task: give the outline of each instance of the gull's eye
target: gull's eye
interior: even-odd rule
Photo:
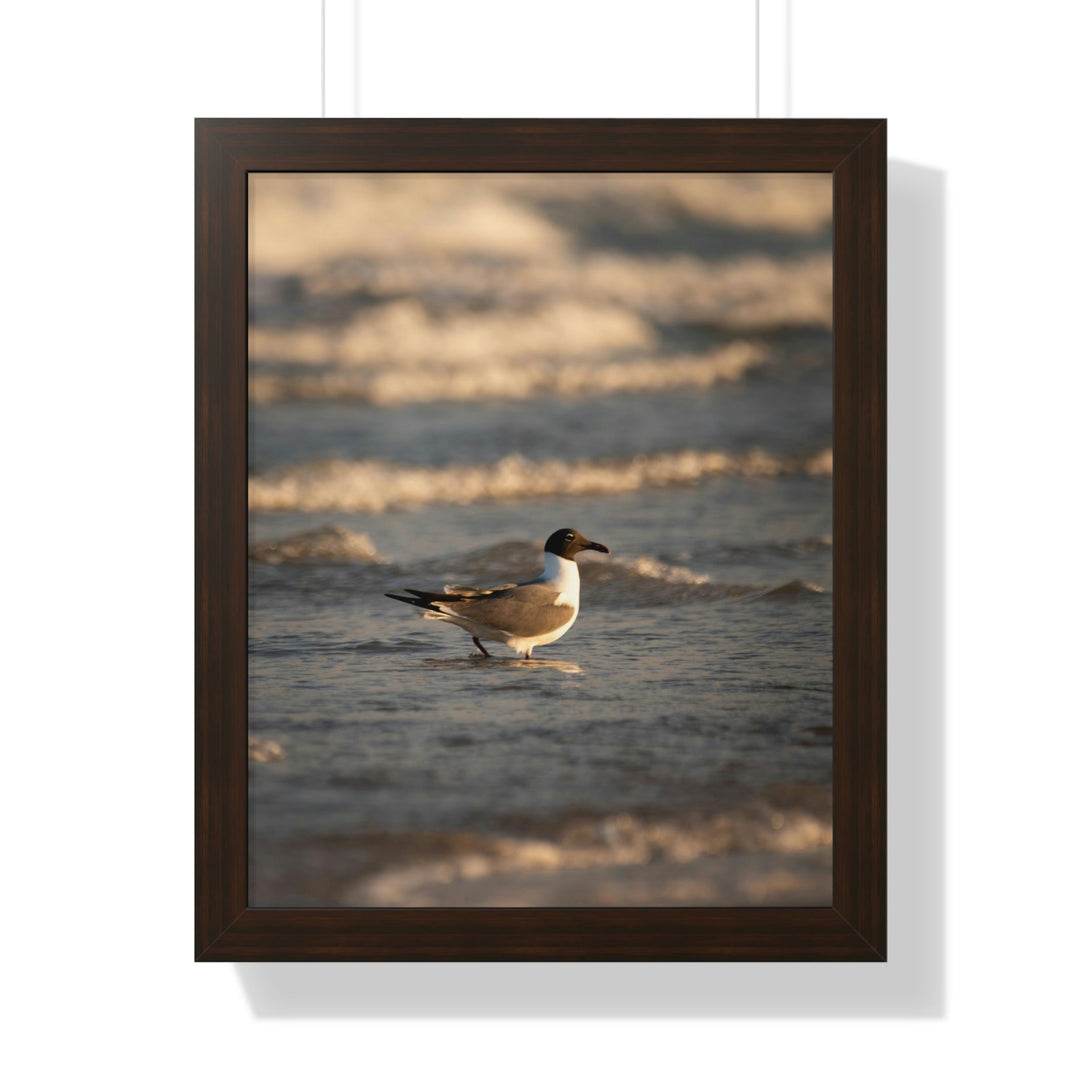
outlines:
[[[564,538],[565,542],[572,542],[574,539],[574,534],[571,532],[566,534]]]

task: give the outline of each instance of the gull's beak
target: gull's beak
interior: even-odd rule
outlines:
[[[584,548],[598,551],[605,554],[610,554],[609,548],[600,543],[592,542],[588,542]]]

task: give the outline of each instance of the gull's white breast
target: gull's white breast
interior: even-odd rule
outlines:
[[[552,643],[565,635],[574,624],[578,615],[580,600],[580,576],[576,562],[569,560],[550,552],[545,552],[545,570],[537,580],[551,585],[559,591],[554,605],[572,609],[572,614],[566,623],[550,633],[534,638],[511,638],[506,641],[507,645],[519,652],[529,652],[533,648]]]

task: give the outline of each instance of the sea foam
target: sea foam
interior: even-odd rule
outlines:
[[[391,509],[442,503],[466,505],[484,501],[504,501],[551,496],[584,496],[623,493],[651,487],[692,484],[711,476],[734,476],[763,479],[787,475],[832,476],[832,452],[829,448],[809,456],[777,456],[758,449],[745,453],[689,449],[617,460],[559,460],[531,461],[519,455],[509,455],[492,464],[459,464],[436,467],[403,465],[377,460],[324,460],[288,466],[248,478],[249,508],[254,511],[339,511],[379,513]]]
[[[829,819],[806,809],[774,806],[760,801],[742,809],[717,814],[696,822],[648,821],[627,812],[569,824],[557,838],[457,835],[446,840],[446,853],[404,866],[390,868],[352,886],[346,901],[359,906],[426,906],[438,903],[448,887],[488,879],[513,879],[525,875],[560,875],[619,868],[661,866],[663,879],[718,856],[752,855],[803,856],[829,852],[832,845],[832,827]],[[777,889],[763,890],[762,897],[747,896],[748,902],[762,902]],[[771,863],[774,872],[785,864]]]
[[[394,365],[380,370],[346,370],[253,374],[249,383],[251,401],[262,404],[286,401],[326,401],[349,400],[383,406],[394,406],[441,401],[520,400],[541,396],[577,397],[619,393],[646,393],[682,388],[704,388],[720,382],[736,380],[765,362],[765,349],[743,342],[737,342],[700,356],[657,356],[606,362],[561,361],[537,358],[526,364],[509,364],[497,359],[453,365],[409,366]]]
[[[453,304],[481,310],[505,308],[521,310],[567,300],[586,305],[623,307],[650,321],[705,324],[742,332],[775,330],[795,326],[829,329],[832,322],[832,261],[829,252],[783,257],[747,255],[721,260],[708,260],[686,253],[668,257],[607,251],[580,254],[575,258],[542,259],[510,264],[401,256],[387,259],[352,258],[304,275],[305,310],[314,318],[328,306],[356,296],[391,299],[407,295],[418,297],[435,312]],[[273,298],[272,282],[258,278],[262,294]]]
[[[250,266],[258,272],[293,272],[299,267],[357,254],[386,258],[410,249],[427,257],[474,256],[513,260],[547,258],[572,248],[571,230],[612,222],[637,234],[661,233],[688,222],[781,235],[814,236],[829,225],[833,209],[830,177],[811,174],[516,174],[321,174],[253,173],[249,180]],[[573,219],[560,225],[569,209]]]
[[[561,298],[525,311],[502,308],[437,316],[424,304],[412,298],[393,301],[360,311],[341,327],[307,325],[294,329],[252,327],[249,333],[249,353],[254,363],[269,361],[357,367],[392,364],[467,364],[490,355],[504,362],[556,355],[577,358],[623,350],[655,347],[658,339],[652,327],[637,314],[617,305]]]

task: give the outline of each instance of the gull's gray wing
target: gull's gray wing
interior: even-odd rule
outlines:
[[[555,604],[559,590],[546,583],[528,583],[494,591],[486,595],[443,598],[440,607],[486,627],[524,638],[539,637],[553,632],[566,624],[574,615],[573,606]]]

